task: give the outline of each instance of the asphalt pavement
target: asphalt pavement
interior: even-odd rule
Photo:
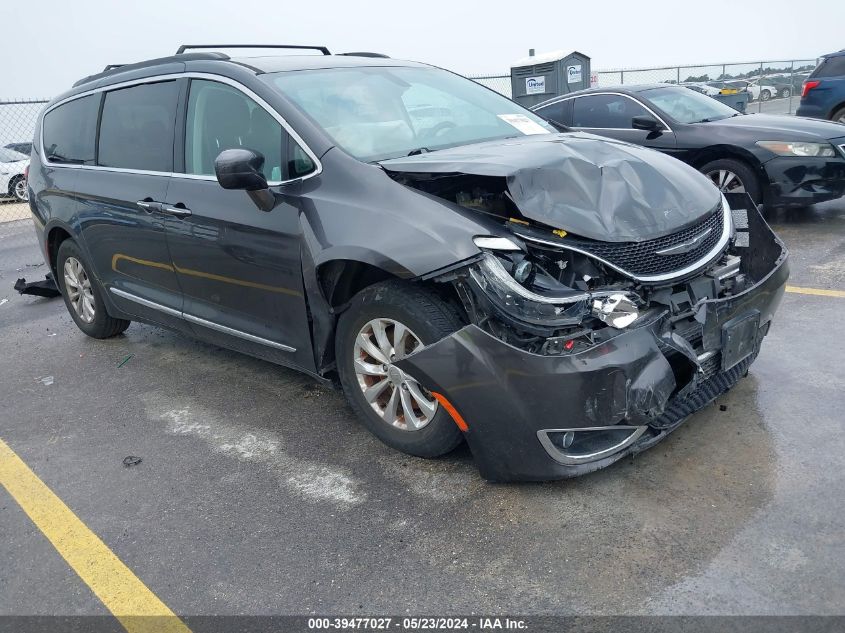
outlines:
[[[318,385],[304,375],[149,326],[133,324],[124,335],[104,342],[86,338],[73,324],[61,301],[19,296],[10,288],[15,276],[43,276],[38,253],[31,245],[32,226],[25,222],[0,231],[0,246],[15,244],[22,267],[0,269],[0,388],[0,437],[148,588],[177,614],[444,613],[599,614],[845,614],[845,457],[844,296],[788,292],[750,376],[652,450],[580,479],[544,484],[493,485],[481,480],[465,447],[437,461],[407,457],[382,445],[358,424],[340,393]],[[6,491],[0,492],[0,614],[104,614],[104,607]],[[813,208],[774,214],[769,220],[791,249],[792,285],[809,289],[845,291],[845,199]],[[143,459],[134,467],[123,466],[127,455]]]

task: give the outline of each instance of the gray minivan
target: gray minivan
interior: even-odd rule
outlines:
[[[74,321],[84,333],[97,338],[116,336],[134,321],[155,324],[308,373],[320,381],[339,382],[363,424],[387,444],[413,455],[433,458],[467,441],[483,475],[490,480],[541,480],[584,474],[653,445],[745,374],[767,332],[788,277],[787,252],[745,196],[724,196],[696,170],[655,151],[560,128],[481,85],[439,68],[368,54],[331,55],[323,46],[290,54],[244,58],[183,46],[175,56],[114,68],[84,79],[47,105],[37,124],[28,185],[38,238]]]

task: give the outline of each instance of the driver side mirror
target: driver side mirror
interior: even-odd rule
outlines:
[[[249,191],[254,191],[268,188],[266,179],[261,171],[265,160],[263,155],[252,150],[239,148],[225,150],[218,155],[214,163],[215,171],[218,182],[225,189],[241,189]]]
[[[657,131],[662,129],[661,123],[653,117],[648,115],[639,115],[633,117],[631,121],[631,126],[633,129],[637,129],[649,131]]]
[[[216,177],[221,187],[225,189],[236,190],[245,190],[257,207],[264,211],[270,211],[275,205],[275,195],[269,190],[267,181],[262,171],[265,159],[261,153],[245,148],[234,148],[225,150],[218,155],[214,163]]]

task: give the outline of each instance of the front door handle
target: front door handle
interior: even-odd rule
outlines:
[[[162,204],[161,211],[166,214],[181,218],[191,216],[191,210],[186,207],[183,203],[178,203],[175,205]]]
[[[155,201],[151,198],[147,197],[147,198],[140,200],[136,202],[137,206],[149,213],[161,210],[161,203]]]

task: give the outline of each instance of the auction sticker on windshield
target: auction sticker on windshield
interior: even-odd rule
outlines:
[[[551,132],[526,116],[521,114],[500,114],[498,117],[521,132],[526,135],[537,134],[546,134]]]

